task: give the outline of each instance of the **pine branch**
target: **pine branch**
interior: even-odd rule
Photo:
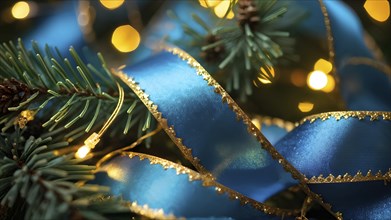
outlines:
[[[84,132],[90,132],[92,128],[99,127],[113,110],[118,101],[118,90],[116,84],[119,80],[113,76],[101,54],[97,58],[102,66],[95,66],[89,63],[85,63],[79,54],[71,46],[70,51],[71,59],[64,57],[57,48],[52,48],[46,45],[42,51],[38,44],[33,41],[31,50],[27,50],[19,38],[17,46],[12,42],[0,44],[0,98],[6,101],[1,104],[4,115],[0,117],[0,123],[5,124],[3,131],[11,127],[13,121],[19,112],[27,109],[34,111],[36,115],[42,122],[42,126],[53,130],[59,126],[66,128],[83,127]],[[125,91],[124,105],[120,113],[118,122],[126,121],[122,126],[116,125],[121,128],[124,134],[128,133],[130,127],[136,123],[146,124],[144,131],[149,131],[154,124],[148,123],[141,115],[149,114],[147,109],[143,106],[134,93],[126,86],[122,84]]]
[[[73,154],[69,155],[58,155],[55,151],[68,145],[68,142],[56,142],[50,137],[42,137],[36,138],[32,136],[25,138],[24,135],[25,130],[20,130],[17,126],[14,131],[0,136],[0,168],[0,198],[2,207],[9,207],[7,216],[12,216],[9,212],[24,213],[24,217],[30,219],[67,219],[81,216],[86,219],[104,219],[105,214],[118,211],[125,212],[130,212],[126,208],[125,203],[119,199],[103,197],[109,188],[97,185],[84,185],[76,184],[76,182],[92,180],[94,177],[93,172],[96,167],[88,165],[83,165],[83,160],[74,158]]]
[[[227,90],[233,89],[236,90],[242,89],[242,93],[248,95],[252,93],[252,82],[258,78],[272,82],[275,76],[274,72],[271,71],[281,57],[283,57],[285,51],[292,51],[293,39],[289,37],[289,33],[278,29],[280,22],[285,24],[290,20],[283,15],[288,11],[287,7],[280,4],[275,0],[240,0],[235,4],[232,0],[226,14],[232,9],[235,13],[236,23],[225,18],[220,19],[216,25],[210,25],[197,15],[192,15],[193,19],[199,26],[203,28],[203,32],[198,32],[176,16],[173,12],[169,12],[169,16],[174,19],[179,21],[185,33],[189,35],[192,39],[192,45],[197,46],[201,49],[201,57],[210,64],[214,65],[224,72],[226,76],[222,80],[226,85]],[[218,72],[208,65],[212,72]],[[294,24],[295,20],[290,25]]]

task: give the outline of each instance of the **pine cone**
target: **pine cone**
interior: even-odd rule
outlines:
[[[239,23],[242,27],[246,24],[250,24],[250,28],[254,28],[255,25],[258,24],[261,19],[260,19],[259,15],[259,11],[256,4],[255,4],[254,0],[239,0],[238,3],[238,9],[237,18]]]
[[[212,62],[217,60],[217,59],[221,57],[225,50],[224,45],[219,45],[201,52],[200,56],[205,60],[208,62]],[[205,39],[206,39],[206,41],[205,45],[208,45],[216,42],[220,40],[220,37],[219,37],[215,35],[207,35]]]
[[[22,83],[15,79],[5,79],[4,81],[0,83],[0,112],[3,113],[7,113],[9,107],[17,106],[22,102],[26,100],[31,95],[31,91],[26,84]]]

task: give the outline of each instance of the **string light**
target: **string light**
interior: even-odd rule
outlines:
[[[117,87],[119,91],[118,103],[117,104],[113,112],[102,127],[100,131],[97,133],[93,133],[84,141],[84,145],[79,148],[75,155],[76,158],[85,158],[92,149],[99,143],[100,139],[100,138],[112,123],[118,115],[119,112],[122,106],[124,99],[124,91],[122,87],[121,87],[119,83],[117,83]]]
[[[16,3],[15,3],[11,10],[12,16],[17,19],[23,19],[27,17],[29,15],[30,11],[30,7],[28,3],[24,1],[20,1]]]
[[[140,36],[137,30],[132,27],[133,26],[127,25],[123,25],[118,27],[113,32],[111,41],[114,46],[118,51],[126,53],[126,52],[130,52],[136,49],[140,43]]]
[[[364,7],[368,14],[375,20],[381,22],[387,21],[390,15],[390,5],[388,1],[386,0],[366,0],[364,4]]]
[[[124,2],[124,0],[100,0],[100,3],[105,7],[108,9],[113,10],[121,6]]]
[[[91,150],[91,148],[87,146],[84,145],[80,147],[77,151],[75,155],[76,158],[85,158]]]
[[[328,77],[327,76],[324,72],[317,70],[313,71],[308,75],[307,81],[307,84],[311,89],[316,90],[320,90],[327,86],[328,81]]]
[[[300,102],[298,105],[298,109],[302,112],[309,112],[313,109],[314,105],[313,103],[309,102]]]

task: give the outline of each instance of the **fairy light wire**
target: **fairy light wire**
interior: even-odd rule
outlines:
[[[94,132],[84,141],[84,145],[80,147],[76,153],[76,157],[82,158],[86,157],[90,150],[94,148],[99,142],[101,137],[114,121],[117,117],[123,104],[124,100],[124,90],[117,81],[116,84],[118,88],[119,95],[118,96],[118,101],[116,106],[113,112],[102,127],[98,133]]]

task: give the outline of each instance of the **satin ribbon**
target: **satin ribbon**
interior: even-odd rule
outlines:
[[[185,156],[198,170],[202,174],[260,203],[264,202],[273,195],[290,186],[299,184],[307,194],[331,212],[328,205],[324,204],[319,196],[312,193],[305,184],[303,176],[282,157],[252,123],[250,119],[221,87],[191,56],[177,48],[170,48],[165,51],[136,65],[125,68],[122,73],[117,74],[141,99]]]
[[[172,162],[152,156],[138,153],[129,153],[117,157],[110,161],[100,168],[102,172],[97,174],[96,182],[103,185],[110,186],[113,195],[121,195],[124,200],[130,201],[129,206],[132,211],[148,217],[163,219],[170,218],[210,218],[212,217],[222,219],[281,219],[277,215],[289,214],[290,210],[271,209],[260,203],[245,197],[238,193],[233,191],[222,185],[217,183],[209,177]]]
[[[306,182],[311,190],[322,195],[325,200],[333,205],[333,210],[342,211],[346,219],[383,219],[390,216],[390,186],[383,183],[390,180],[389,168],[390,142],[390,112],[350,112],[326,113],[306,119],[295,129],[277,142],[281,136],[275,139],[276,148],[282,153],[282,157],[257,130],[247,117],[226,93],[203,69],[196,61],[182,51],[173,49],[168,52],[163,52],[137,65],[126,68],[120,77],[130,86],[159,121],[169,135],[182,151],[187,159],[191,161],[203,176],[233,189],[246,198],[262,202],[279,191],[300,182],[301,186],[312,198],[319,199],[319,195],[315,195],[307,189]],[[379,110],[389,111],[389,81],[385,74],[371,65],[364,68],[350,65],[348,61],[355,54],[372,59],[359,34],[360,28],[351,13],[341,2],[335,1],[303,2],[303,4],[321,11],[326,27],[322,32],[326,32],[330,53],[330,59],[333,63],[343,94],[350,109]],[[360,46],[343,45],[348,41],[346,36],[354,37],[354,43]],[[340,13],[347,15],[349,22],[340,21]],[[293,179],[280,167],[279,163],[298,180]],[[159,177],[164,174],[158,173],[153,181],[159,182]],[[155,204],[147,198],[143,204]],[[349,23],[353,21],[351,29],[344,29]],[[153,208],[166,208],[162,203]],[[351,81],[355,84],[355,90],[351,91]],[[126,185],[126,190],[131,190],[132,185]],[[374,75],[364,73],[369,70]],[[162,198],[163,202],[173,202]],[[182,205],[173,203],[173,207]],[[357,52],[364,48],[364,53]],[[380,83],[376,89],[375,82]],[[328,206],[321,202],[329,211]],[[222,104],[222,100],[228,104]],[[136,201],[130,197],[130,201]]]

